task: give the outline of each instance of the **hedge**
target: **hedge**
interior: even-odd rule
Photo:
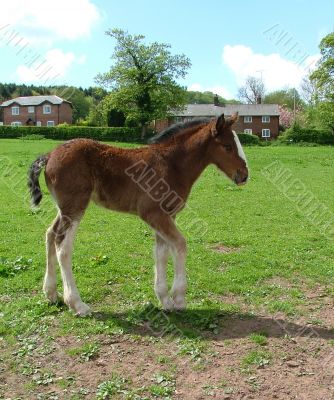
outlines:
[[[21,138],[27,136],[36,135],[43,136],[48,139],[63,140],[69,140],[75,138],[89,138],[102,141],[111,141],[134,142],[141,142],[139,130],[134,128],[120,127],[96,127],[74,126],[43,127],[29,126],[20,126],[16,127],[8,126],[0,126],[0,138]]]
[[[113,141],[130,142],[143,143],[143,141],[140,137],[139,130],[135,128],[121,127],[98,127],[76,126],[39,127],[33,126],[20,126],[16,127],[10,126],[0,126],[0,138],[33,138],[36,134],[36,138],[44,137],[47,139],[64,140],[68,140],[76,138],[89,138],[102,141]],[[259,136],[241,133],[237,133],[242,144],[252,145],[256,145],[260,144]]]
[[[322,144],[330,145],[334,145],[334,132],[312,128],[303,128],[297,125],[295,125],[290,128],[286,130],[284,134],[280,137],[280,141],[288,143],[295,143],[302,142]]]
[[[252,145],[258,145],[260,144],[260,140],[258,136],[257,135],[253,135],[244,133],[238,133],[239,141],[240,139],[241,144]]]

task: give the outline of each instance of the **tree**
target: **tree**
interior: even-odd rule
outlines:
[[[83,89],[83,91],[87,97],[91,97],[93,100],[100,101],[109,93],[107,91],[100,87],[90,87],[86,89]]]
[[[314,97],[315,99],[315,109],[309,111],[310,118],[317,126],[325,128],[329,128],[334,132],[334,31],[322,39],[319,46],[321,54],[321,57],[318,63],[317,69],[313,71],[309,79],[314,83],[316,90]]]
[[[209,91],[202,92],[198,91],[187,91],[187,104],[213,104],[215,95],[213,92]],[[226,104],[226,99],[220,96],[218,96],[218,100],[220,105]]]
[[[265,92],[265,87],[262,80],[255,77],[249,76],[246,79],[244,86],[240,87],[238,90],[238,97],[240,100],[250,104],[256,104],[259,98],[263,99]]]
[[[319,100],[328,101],[334,102],[334,31],[326,36],[322,39],[319,46],[321,54],[321,57],[318,63],[318,67],[310,76],[311,81],[315,83],[318,93],[317,94]]]
[[[314,105],[315,103],[316,91],[316,87],[315,82],[311,80],[309,75],[303,78],[300,87],[301,97],[306,104],[310,106]]]
[[[104,108],[104,101],[103,99],[100,103],[96,104],[93,105],[90,109],[87,119],[87,124],[90,126],[107,126],[108,122],[107,113]]]
[[[107,116],[108,118],[108,126],[113,127],[123,127],[125,123],[125,116],[123,112],[115,109],[110,109]]]
[[[184,105],[186,100],[185,89],[176,83],[176,79],[185,77],[188,69],[191,65],[190,60],[184,55],[172,55],[169,50],[171,45],[158,43],[144,44],[144,35],[131,35],[121,29],[113,29],[106,32],[107,35],[116,40],[116,45],[112,58],[114,62],[109,71],[96,77],[96,81],[101,85],[112,90],[112,98],[113,108],[123,112],[127,120],[135,120],[142,129],[142,137],[146,132],[148,124],[155,119],[166,117],[171,109],[175,109]]]
[[[304,108],[305,105],[298,92],[296,89],[292,88],[293,89],[283,89],[275,91],[269,93],[264,97],[263,102],[269,104],[277,104],[283,106],[289,110],[300,109]]]
[[[88,116],[92,103],[92,99],[86,96],[83,89],[74,87],[65,86],[63,87],[58,87],[52,90],[52,94],[58,95],[66,100],[71,101],[73,108],[73,122],[76,123],[80,120],[84,119]]]
[[[293,111],[292,111],[285,106],[283,106],[279,105],[279,114],[280,112],[279,121],[280,125],[285,129],[291,127],[295,121],[296,119]]]

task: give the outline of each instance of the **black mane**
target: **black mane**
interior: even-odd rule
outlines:
[[[209,118],[202,118],[198,119],[194,119],[186,122],[181,123],[177,123],[169,127],[156,135],[149,139],[149,143],[160,143],[165,141],[171,137],[180,133],[186,129],[194,127],[198,125],[205,124],[206,124],[211,121],[210,120]]]

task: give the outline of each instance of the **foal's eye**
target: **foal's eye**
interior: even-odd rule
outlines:
[[[230,144],[226,144],[222,146],[224,147],[224,149],[228,152],[232,151],[232,146]]]

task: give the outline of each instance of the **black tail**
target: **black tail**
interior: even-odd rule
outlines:
[[[33,206],[38,206],[41,201],[42,197],[42,194],[39,182],[39,176],[41,172],[41,171],[46,164],[48,160],[48,156],[47,155],[43,155],[43,156],[38,157],[32,164],[28,173],[28,185],[30,192]]]

